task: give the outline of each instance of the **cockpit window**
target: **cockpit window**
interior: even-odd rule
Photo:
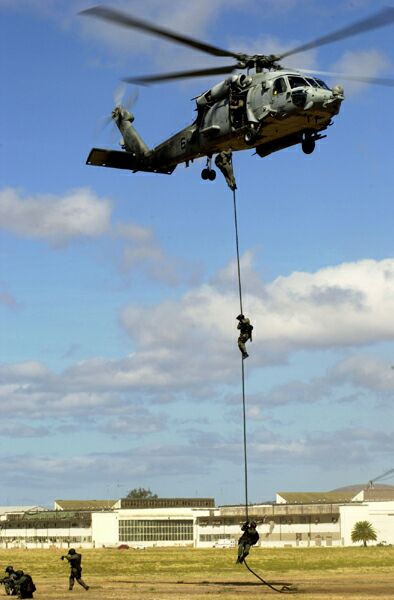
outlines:
[[[291,89],[298,87],[305,87],[305,86],[309,87],[309,84],[306,79],[303,78],[298,76],[290,76],[288,77]]]
[[[325,82],[320,79],[316,79],[316,80],[322,88],[329,90],[330,89]]]
[[[313,87],[317,88],[321,87],[318,82],[314,79],[307,77],[306,79],[309,84]]]
[[[275,80],[273,86],[273,91],[274,95],[276,95],[285,92],[287,89],[286,83],[283,77],[282,77]]]

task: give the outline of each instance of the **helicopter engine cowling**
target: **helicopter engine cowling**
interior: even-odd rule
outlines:
[[[231,87],[240,90],[246,89],[252,82],[252,78],[244,74],[239,75],[234,75],[219,83],[214,86],[209,90],[197,98],[196,102],[198,106],[204,106],[220,100],[228,96]]]

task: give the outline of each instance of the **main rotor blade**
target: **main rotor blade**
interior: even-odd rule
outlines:
[[[366,32],[386,26],[390,24],[394,21],[394,8],[388,7],[365,19],[363,19],[343,28],[322,37],[316,39],[306,44],[302,45],[282,54],[278,58],[279,60],[292,55],[335,42]]]
[[[122,79],[124,82],[138,84],[144,84],[181,79],[214,75],[227,74],[232,72],[239,66],[235,64],[226,66],[195,70],[175,72],[163,74],[151,75],[138,77],[130,77]]]
[[[326,71],[297,69],[300,73],[311,74],[311,75],[315,74],[324,76],[337,77],[338,79],[354,81],[364,83],[373,84],[391,87],[394,87],[394,78],[387,78],[371,77],[364,75],[353,75],[349,74]]]
[[[101,6],[96,6],[82,11],[78,14],[96,17],[125,27],[137,29],[151,34],[163,37],[167,39],[193,48],[215,56],[226,57],[233,57],[239,60],[242,55],[205,43],[187,36],[181,35],[162,27],[157,26],[153,24],[118,10],[109,7]]]

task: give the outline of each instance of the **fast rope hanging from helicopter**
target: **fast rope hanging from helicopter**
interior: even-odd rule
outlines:
[[[226,153],[226,171],[215,161],[217,165],[222,171],[226,179],[226,181],[233,193],[234,220],[238,279],[238,286],[240,310],[240,315],[243,315],[242,289],[241,278],[241,271],[239,249],[238,222],[237,214],[236,193],[237,188],[233,171],[231,153]],[[245,383],[245,379],[244,356],[242,354],[241,361],[242,368],[241,370],[242,392],[243,422],[243,440],[244,462],[245,507],[245,522],[249,521],[248,483],[247,443],[246,420],[246,406]],[[250,567],[244,558],[243,562],[248,570],[264,585],[279,593],[294,592],[297,590],[292,585],[287,583],[273,584],[265,580]],[[279,585],[282,587],[275,587]]]

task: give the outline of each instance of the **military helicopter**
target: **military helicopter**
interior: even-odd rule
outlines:
[[[300,143],[304,154],[313,153],[316,141],[327,136],[322,134],[332,123],[333,117],[338,114],[344,98],[344,89],[340,84],[330,88],[310,71],[289,69],[281,66],[279,62],[292,55],[391,24],[394,20],[394,8],[386,8],[367,18],[278,55],[250,55],[223,49],[166,29],[110,7],[98,6],[84,10],[81,14],[164,38],[218,57],[231,57],[236,60],[235,64],[202,69],[126,78],[125,83],[146,84],[195,77],[228,74],[227,78],[195,98],[197,115],[191,124],[150,150],[133,126],[134,115],[119,104],[112,110],[112,119],[122,134],[121,151],[93,147],[87,159],[89,165],[156,173],[171,174],[180,163],[187,165],[196,158],[207,157],[206,165],[201,174],[204,180],[214,180],[217,174],[211,165],[212,156],[216,155],[216,164],[220,167],[220,158],[234,151],[255,148],[257,155],[261,157]],[[344,79],[394,86],[394,80],[354,75],[340,75]],[[247,72],[233,74],[238,69]],[[326,71],[327,75],[339,75]]]

